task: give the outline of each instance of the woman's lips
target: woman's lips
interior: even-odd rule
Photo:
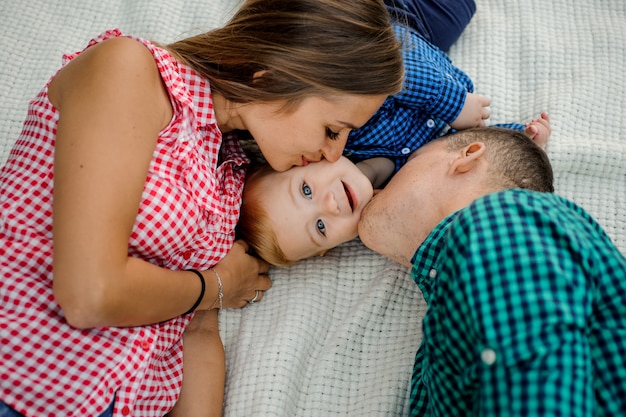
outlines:
[[[308,159],[307,157],[303,156],[302,155],[301,162],[302,160],[301,166],[306,166],[311,163],[315,163],[320,161],[319,159],[317,160]]]

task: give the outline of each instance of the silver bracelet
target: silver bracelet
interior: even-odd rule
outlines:
[[[217,297],[214,302],[209,309],[210,310],[214,308],[218,303],[219,301],[219,307],[217,307],[221,310],[223,306],[223,286],[221,278],[219,274],[215,269],[211,268],[210,271],[212,271],[215,275],[217,280],[218,286],[218,293]]]

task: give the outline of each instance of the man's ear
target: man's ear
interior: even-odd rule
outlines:
[[[486,145],[482,142],[474,142],[461,149],[460,153],[458,155],[451,163],[450,170],[456,173],[462,174],[470,171],[476,167],[483,159],[486,153]]]

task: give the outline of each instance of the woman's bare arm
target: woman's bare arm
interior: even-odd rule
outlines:
[[[138,42],[125,38],[107,40],[87,50],[61,70],[51,83],[49,90],[50,101],[60,110],[55,151],[53,222],[54,246],[54,293],[69,322],[78,327],[139,325],[158,322],[176,316],[192,305],[200,292],[200,281],[189,272],[187,279],[180,279],[182,272],[170,271],[127,256],[128,241],[138,208],[148,168],[159,132],[168,124],[172,116],[172,108],[152,56],[148,50]]]

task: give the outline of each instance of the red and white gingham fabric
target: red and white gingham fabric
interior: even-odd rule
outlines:
[[[182,333],[191,315],[144,327],[77,330],[68,325],[52,294],[52,202],[54,145],[58,112],[50,105],[45,87],[30,104],[27,118],[20,136],[0,174],[0,395],[0,399],[28,417],[57,416],[99,416],[115,398],[115,416],[162,416],[172,407],[178,396],[182,381]],[[175,114],[169,126],[160,134],[150,167],[139,210],[129,243],[129,255],[172,269],[194,268],[206,269],[216,264],[230,249],[234,240],[234,230],[238,217],[247,160],[234,137],[223,137],[216,124],[209,85],[193,71],[178,62],[166,51],[145,40],[133,38],[143,43],[152,52],[171,97]],[[124,36],[117,30],[110,30],[91,41],[90,46],[112,37]],[[65,57],[65,64],[81,52]]]

